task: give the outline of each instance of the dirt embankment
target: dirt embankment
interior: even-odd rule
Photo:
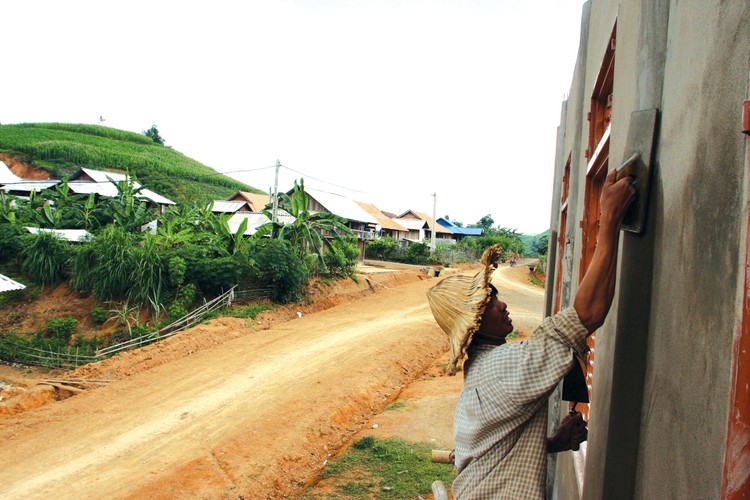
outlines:
[[[17,160],[15,157],[0,153],[0,161],[3,161],[9,168],[13,174],[23,179],[36,180],[47,180],[53,178],[50,173],[33,167],[29,164]]]

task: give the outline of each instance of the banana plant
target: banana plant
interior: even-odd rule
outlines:
[[[226,250],[229,255],[234,255],[238,253],[243,253],[247,247],[247,241],[244,236],[248,226],[248,219],[243,219],[236,232],[232,231],[228,223],[228,216],[221,214],[220,216],[210,219],[214,232],[225,246]]]
[[[352,234],[352,230],[346,226],[346,219],[328,212],[311,213],[308,208],[308,198],[304,186],[304,179],[300,179],[299,184],[295,179],[293,192],[290,196],[285,193],[279,195],[278,207],[294,217],[294,221],[285,223],[274,221],[271,213],[267,209],[262,212],[272,221],[258,227],[255,237],[269,236],[289,241],[302,259],[310,248],[322,261],[323,246],[330,247],[333,240],[340,241]]]
[[[13,224],[17,221],[16,211],[16,207],[14,202],[9,195],[4,192],[0,192],[0,219],[6,222]]]

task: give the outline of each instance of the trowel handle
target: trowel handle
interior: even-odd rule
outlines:
[[[580,443],[575,443],[571,441],[571,450],[574,451],[578,451],[580,447]],[[569,415],[574,415],[579,412],[575,410],[577,403],[577,401],[569,411]],[[572,435],[571,438],[572,440]]]

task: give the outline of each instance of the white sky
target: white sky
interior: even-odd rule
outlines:
[[[140,133],[156,124],[166,144],[190,157],[259,189],[268,190],[273,184],[275,161],[280,160],[279,189],[290,189],[294,179],[304,177],[306,185],[348,195],[397,214],[411,208],[432,215],[435,192],[438,214],[470,225],[489,213],[497,224],[533,235],[549,227],[556,134],[562,101],[569,90],[578,47],[583,0],[405,1],[284,0],[146,2],[26,0],[0,3],[3,73],[0,85],[0,123],[44,122],[97,123],[101,115],[107,126]]]

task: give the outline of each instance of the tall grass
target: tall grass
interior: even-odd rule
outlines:
[[[167,286],[167,274],[165,270],[165,263],[158,249],[156,236],[148,235],[143,242],[143,246],[134,248],[133,254],[135,266],[131,278],[131,284],[127,299],[138,304],[145,304],[149,303],[157,307],[162,304],[162,296]]]
[[[129,233],[123,228],[113,225],[109,225],[104,228],[94,239],[91,243],[92,270],[90,274],[91,289],[98,300],[103,301],[126,298],[128,294],[135,269],[134,248],[135,236]]]
[[[70,244],[53,233],[43,232],[39,234],[33,234],[23,237],[22,242],[23,271],[37,284],[54,286],[61,282],[66,276],[66,262],[70,254]]]

